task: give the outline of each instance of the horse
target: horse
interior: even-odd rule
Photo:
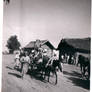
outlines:
[[[62,68],[60,60],[53,60],[53,61],[52,65],[47,65],[49,66],[45,67],[45,74],[44,79],[47,75],[48,79],[48,83],[50,78],[50,75],[51,71],[54,76],[55,74],[55,86],[57,83],[57,66],[58,68],[62,73]]]
[[[81,72],[83,77],[84,77],[86,72],[88,73],[88,80],[90,76],[90,60],[88,58],[81,55],[79,55],[79,59],[78,62],[80,65]]]
[[[42,76],[44,80],[45,79],[47,75],[48,77],[48,83],[49,81],[51,71],[53,74],[54,76],[55,74],[56,81],[55,79],[55,84],[57,84],[57,66],[59,68],[62,73],[62,68],[60,60],[55,59],[57,60],[53,60],[53,62],[51,66],[47,65],[49,66],[46,66],[48,62],[50,59],[50,57],[49,56],[42,53],[40,53],[36,55],[36,58],[34,55],[33,59],[32,63],[33,62],[31,70],[34,70],[34,65],[37,69],[36,68],[36,72],[43,72],[41,74],[41,78]],[[40,59],[42,59],[42,62],[39,62]],[[41,54],[42,54],[42,55],[41,56]]]

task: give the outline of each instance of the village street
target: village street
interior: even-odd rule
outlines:
[[[2,80],[3,84],[2,85],[2,92],[89,92],[89,81],[83,80],[81,79],[80,68],[76,66],[73,65],[63,64],[63,73],[58,72],[58,83],[59,84],[55,85],[52,83],[44,82],[40,80],[35,78],[31,78],[30,75],[26,75],[24,79],[21,79],[19,76],[21,75],[20,72],[16,71],[17,70],[12,70],[12,64],[11,64],[13,61],[14,55],[3,55],[3,61],[2,72],[3,70]]]

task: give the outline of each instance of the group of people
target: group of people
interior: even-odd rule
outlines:
[[[22,71],[23,65],[24,64],[28,65],[27,66],[27,68],[30,64],[30,58],[28,54],[28,52],[21,50],[21,51],[16,53],[14,60],[14,69],[21,69]],[[27,72],[27,69],[26,70]]]
[[[44,63],[42,62],[46,60],[42,59],[47,56],[47,50],[45,49],[43,50],[42,48],[38,48],[36,51],[35,49],[31,51],[31,53],[26,52],[28,51],[21,50],[20,53],[16,53],[15,57],[14,61],[15,59],[14,63],[15,62],[14,68],[16,69],[20,68],[18,69],[21,69],[22,73],[23,74],[27,72],[29,67],[32,68],[30,66],[34,64],[37,65]],[[57,59],[56,54],[54,54],[50,57],[49,58],[47,63],[45,63],[45,67],[50,66],[48,65],[52,65],[54,59],[55,61]]]
[[[63,63],[74,64],[75,65],[76,64],[76,60],[75,55],[73,55],[69,54],[71,55],[64,54],[66,55],[61,55],[61,59]]]

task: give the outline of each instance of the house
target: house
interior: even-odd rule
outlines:
[[[62,39],[59,44],[57,49],[59,50],[59,57],[61,57],[61,55],[66,55],[64,54],[71,55],[75,55],[77,52],[79,56],[79,52],[80,53],[86,56],[89,55],[90,55],[90,48],[91,42],[91,38],[82,38],[80,39]]]
[[[32,41],[24,47],[24,50],[28,51],[30,53],[32,50],[37,48],[38,46],[38,48],[41,47],[42,49],[46,49],[47,51],[47,55],[51,56],[53,52],[54,48],[55,49],[53,45],[47,40],[39,40],[39,39],[35,41]]]

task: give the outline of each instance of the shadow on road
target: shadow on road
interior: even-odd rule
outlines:
[[[79,86],[86,89],[90,90],[90,81],[88,80],[84,80],[77,78],[71,77],[67,77],[68,79],[72,81],[72,82],[75,86]]]
[[[35,70],[32,71],[28,71],[28,75],[29,74],[31,78],[33,78],[42,82],[51,84],[51,85],[55,86],[56,85],[55,82],[55,78],[53,78],[53,75],[50,75],[50,79],[48,83],[48,81],[47,77],[48,78],[45,74],[45,80],[41,72],[39,72]],[[51,81],[51,79],[52,79],[52,80]]]
[[[32,79],[33,78],[37,80],[39,80],[45,83],[46,83],[46,82],[43,77],[41,73],[40,72],[36,72],[35,70],[31,71],[28,71],[27,75],[28,73]]]
[[[63,71],[63,74],[68,76],[65,76],[69,81],[70,79],[75,86],[80,86],[81,87],[89,90],[90,88],[90,80],[83,80],[81,74],[75,71],[70,72],[72,73],[65,71]]]
[[[9,66],[6,66],[6,68],[10,69],[11,70],[15,70]]]
[[[65,71],[63,71],[64,76],[65,75],[74,76],[72,77],[77,77],[81,78],[83,76],[81,74],[75,71],[70,72],[72,73]]]
[[[21,78],[21,75],[14,73],[8,72],[8,74],[15,76],[18,78]]]
[[[20,72],[22,71],[21,68],[14,67],[6,66],[6,68],[12,70],[16,70]]]

